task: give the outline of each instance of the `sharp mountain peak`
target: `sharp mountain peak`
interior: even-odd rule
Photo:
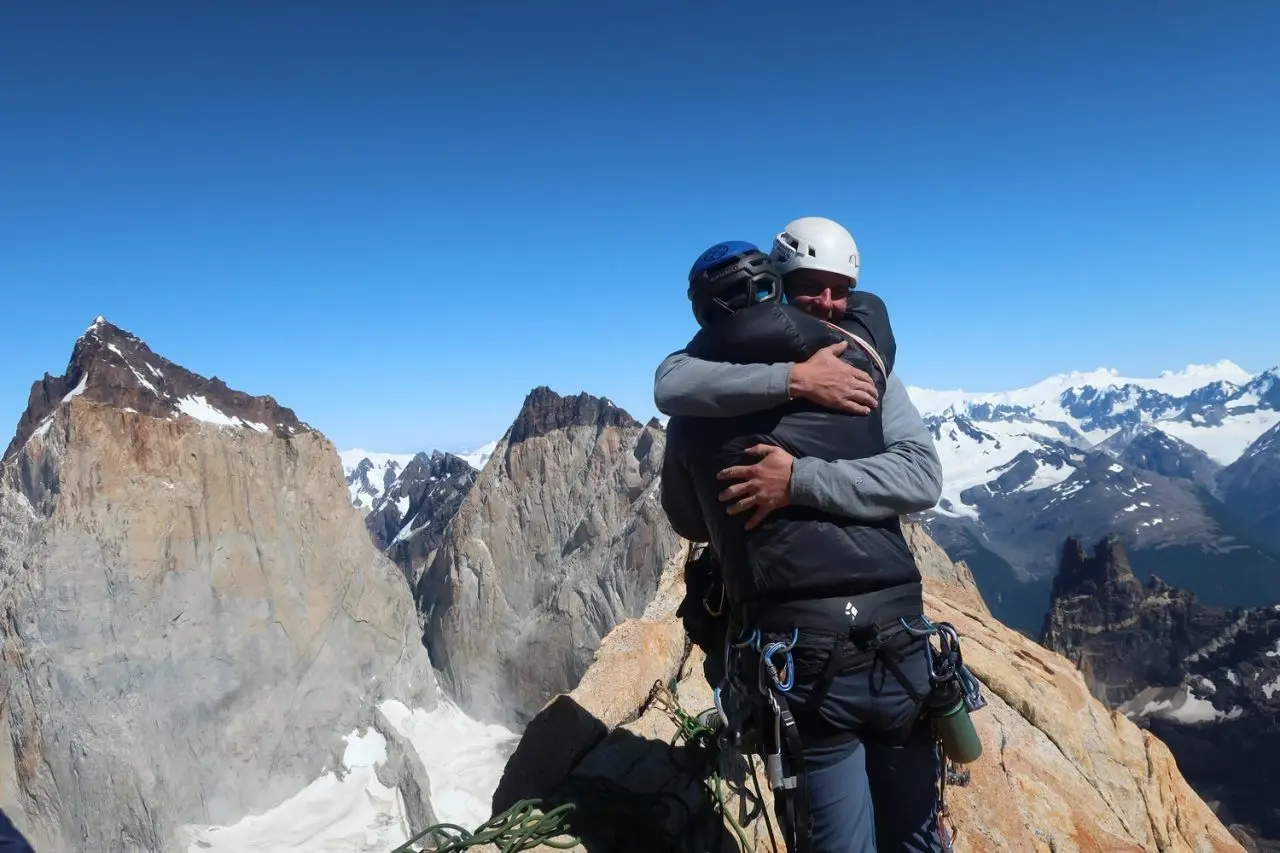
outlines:
[[[77,398],[160,419],[173,419],[185,416],[223,426],[233,426],[285,436],[312,429],[270,396],[253,396],[231,388],[219,377],[203,377],[155,353],[143,340],[99,315],[75,342],[65,373],[57,377],[49,374],[33,383],[27,407],[3,456],[6,461],[47,425],[59,408]]]

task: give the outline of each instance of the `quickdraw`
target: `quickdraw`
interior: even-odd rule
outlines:
[[[767,779],[781,813],[788,817],[782,821],[788,851],[792,853],[809,853],[811,842],[808,795],[798,730],[785,698],[794,684],[795,670],[792,652],[799,638],[799,631],[795,628],[790,639],[764,643],[758,627],[726,634],[724,646],[724,672],[721,683],[713,690],[715,713],[721,724],[721,736],[744,754],[760,753],[764,759]],[[759,654],[759,664],[754,692],[741,678],[741,657],[747,648]],[[747,721],[754,721],[756,725],[749,729]],[[770,720],[761,719],[767,713]]]
[[[949,622],[935,623],[923,614],[917,618],[924,624],[923,628],[913,627],[904,616],[899,621],[904,630],[916,637],[938,636],[940,647],[936,652],[930,644],[931,653],[927,658],[928,669],[932,683],[939,684],[954,680],[961,688],[967,709],[971,713],[986,706],[987,701],[981,690],[980,684],[964,663],[957,631]]]

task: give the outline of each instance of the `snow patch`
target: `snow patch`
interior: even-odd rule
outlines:
[[[67,403],[72,399],[83,394],[87,386],[87,370],[81,377],[77,385],[62,398],[62,403]]]
[[[398,790],[381,785],[375,769],[387,760],[386,740],[378,731],[348,733],[342,762],[348,772],[340,782],[334,772],[327,772],[287,801],[262,814],[248,816],[231,826],[185,826],[187,853],[388,853],[422,828],[410,826],[405,805]],[[430,777],[430,801],[438,820],[474,829],[490,818],[492,793],[520,736],[502,727],[474,721],[442,695],[436,710],[411,709],[396,699],[385,700],[379,706],[390,725],[416,749]]]
[[[1031,422],[984,422],[980,425],[965,421],[948,420],[938,425],[940,438],[935,441],[944,473],[942,499],[948,502],[951,514],[976,516],[976,512],[961,501],[960,494],[971,487],[987,483],[1021,453],[1043,450],[1050,441],[1061,440],[1061,435],[1050,425]],[[1040,488],[1044,488],[1066,479],[1075,471],[1068,466],[1053,468],[1046,471],[1037,468],[1036,476],[1042,478]]]
[[[1160,424],[1164,431],[1198,448],[1220,465],[1228,465],[1240,457],[1248,447],[1268,430],[1280,423],[1280,411],[1258,410],[1250,413],[1236,414],[1224,418],[1222,424],[1215,426],[1204,426],[1172,421]]]
[[[488,460],[492,455],[498,445],[498,441],[490,441],[482,446],[473,450],[460,453],[454,454],[468,463],[473,468],[479,471],[483,470]]]
[[[387,760],[386,743],[385,739],[377,730],[370,729],[363,738],[356,732],[351,732],[343,738],[348,744],[344,752],[343,759],[344,765],[348,768],[375,766]]]
[[[138,370],[131,365],[128,366],[130,370],[141,385],[145,387],[158,397],[161,396],[153,384],[145,378],[143,376]]]
[[[398,733],[410,741],[426,766],[431,788],[430,799],[439,820],[474,829],[490,817],[492,795],[500,779],[507,760],[520,736],[501,726],[480,723],[470,718],[442,694],[435,710],[409,709],[398,700],[388,699],[378,707]]]
[[[1131,718],[1155,717],[1186,725],[1192,725],[1215,722],[1232,718],[1231,714],[1219,710],[1208,700],[1194,695],[1188,686],[1176,688],[1147,688],[1120,707],[1122,712]]]
[[[1031,477],[1028,482],[1014,490],[1024,492],[1036,491],[1054,486],[1064,481],[1074,473],[1076,469],[1069,465],[1063,464],[1051,465],[1037,459],[1037,469]]]
[[[345,477],[349,482],[348,486],[352,504],[367,514],[388,489],[387,471],[391,470],[390,482],[394,481],[416,454],[377,453],[357,448],[338,452]],[[360,465],[366,458],[372,467],[362,477],[351,481],[352,476]]]
[[[213,406],[201,394],[181,398],[176,405],[179,411],[197,420],[215,424],[219,426],[246,427],[262,432],[268,432],[269,428],[265,424],[249,422],[237,417],[230,416]]]
[[[382,735],[372,729],[362,737],[357,731],[347,735],[343,762],[348,772],[341,781],[331,770],[286,801],[264,813],[247,816],[231,826],[184,826],[188,853],[382,853],[406,841],[411,832],[403,799],[397,789],[384,786],[376,777],[376,765],[386,760],[386,742]]]

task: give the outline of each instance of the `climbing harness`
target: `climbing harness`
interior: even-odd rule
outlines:
[[[968,715],[987,705],[979,683],[964,664],[957,632],[948,622],[934,623],[921,613],[914,622],[903,616],[887,630],[871,624],[836,632],[822,672],[801,710],[814,719],[833,682],[852,655],[841,641],[851,640],[860,653],[873,653],[892,673],[932,725],[939,755],[938,828],[945,850],[951,850],[951,834],[943,821],[948,815],[945,798],[947,783],[967,785],[969,771],[957,771],[954,765],[971,762],[981,754],[981,746]],[[808,853],[812,846],[812,824],[802,745],[788,696],[796,680],[792,651],[799,639],[800,627],[791,627],[790,638],[765,642],[760,627],[748,628],[734,619],[736,631],[727,632],[724,642],[724,677],[714,690],[715,711],[726,737],[726,744],[744,752],[757,747],[765,758],[768,778],[790,853]],[[902,656],[887,642],[902,631],[916,638],[939,637],[939,649],[929,640],[926,659],[931,690],[921,695],[901,668]],[[756,651],[759,661],[754,691],[743,681],[740,664],[746,648]]]

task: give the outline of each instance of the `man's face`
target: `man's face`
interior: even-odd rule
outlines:
[[[791,302],[811,314],[830,322],[839,322],[847,309],[848,299],[851,288],[851,278],[827,271],[800,269],[789,274],[785,281],[785,290]]]

